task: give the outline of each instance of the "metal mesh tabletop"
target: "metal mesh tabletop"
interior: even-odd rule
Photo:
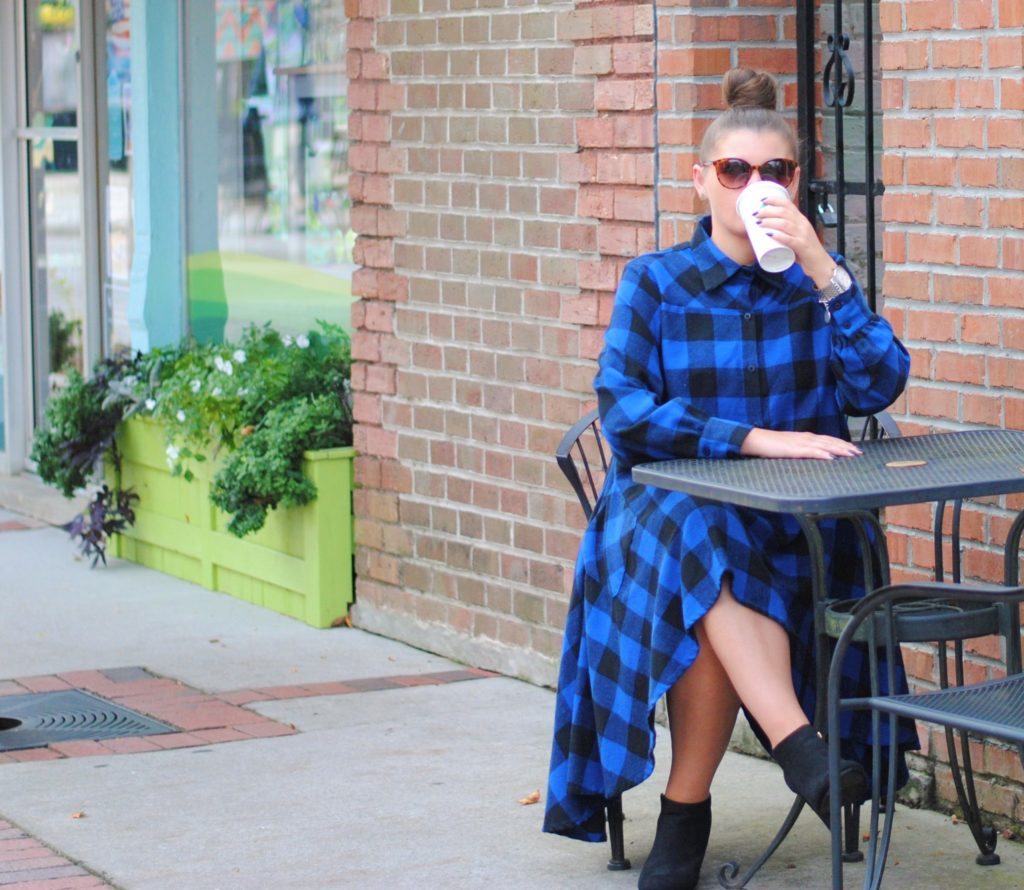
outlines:
[[[864,443],[862,456],[829,461],[809,459],[745,459],[732,460],[680,459],[637,465],[631,473],[637,482],[772,512],[796,513],[827,513],[1024,491],[1024,431],[990,429],[893,438]]]

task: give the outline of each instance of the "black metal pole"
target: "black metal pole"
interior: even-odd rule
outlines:
[[[837,252],[846,255],[845,226],[845,166],[844,162],[843,91],[844,73],[842,55],[844,51],[843,42],[842,0],[835,0],[834,5],[833,44],[832,48],[834,55],[832,70],[834,96],[835,142],[835,163],[837,234]]]
[[[796,17],[797,79],[797,97],[799,152],[798,160],[802,171],[798,198],[801,209],[812,223],[817,223],[816,212],[812,199],[812,180],[817,179],[816,154],[817,148],[815,87],[816,81],[814,27],[816,0],[798,0]]]
[[[874,152],[874,83],[873,38],[873,14],[875,6],[872,0],[864,0],[864,104],[866,223],[867,300],[872,312],[877,310],[876,232],[875,228],[876,216],[875,206],[876,190]]]

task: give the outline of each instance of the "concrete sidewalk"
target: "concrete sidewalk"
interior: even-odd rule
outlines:
[[[62,686],[99,689],[178,714],[183,732],[138,744],[69,748],[26,761],[0,755],[0,888],[67,890],[108,886],[132,890],[229,890],[343,888],[633,888],[653,834],[662,779],[658,775],[625,797],[627,850],[635,869],[618,874],[605,871],[606,848],[541,834],[542,805],[522,806],[517,800],[545,786],[553,693],[512,679],[466,671],[467,667],[355,629],[317,631],[290,619],[125,562],[90,571],[62,531],[0,510],[0,695]],[[977,868],[968,829],[938,814],[900,809],[885,887],[898,888],[1018,888],[1024,885],[1024,847],[1001,842],[1002,866]],[[730,753],[713,788],[715,822],[701,887],[717,887],[715,871],[727,859],[750,863],[781,822],[791,799],[774,764]],[[760,889],[828,886],[827,832],[806,814],[776,856],[749,886]],[[848,865],[849,886],[858,886],[860,868]]]

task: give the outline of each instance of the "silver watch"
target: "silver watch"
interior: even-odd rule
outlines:
[[[826,304],[834,298],[850,289],[852,285],[852,280],[849,274],[842,266],[837,264],[827,285],[816,292],[819,303]]]

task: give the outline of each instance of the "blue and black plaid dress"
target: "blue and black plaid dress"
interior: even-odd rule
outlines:
[[[654,705],[693,662],[699,650],[693,627],[715,603],[727,572],[737,600],[776,620],[789,631],[795,688],[808,717],[814,710],[813,625],[808,551],[796,520],[633,483],[630,468],[640,462],[681,457],[734,458],[752,427],[813,432],[850,439],[845,416],[871,414],[888,406],[902,392],[909,370],[909,356],[884,319],[870,312],[858,285],[832,301],[830,321],[815,296],[812,282],[798,265],[777,274],[735,263],[711,241],[709,219],[703,219],[690,243],[637,258],[625,268],[595,379],[603,430],[615,458],[581,545],[565,632],[544,830],[586,840],[604,840],[604,801],[645,780],[654,768]],[[846,524],[822,523],[831,595],[842,598],[864,595],[856,540]],[[847,712],[845,754],[868,763],[868,728]],[[861,686],[860,664],[847,665],[847,692]],[[917,745],[911,730],[899,740],[903,750]]]

